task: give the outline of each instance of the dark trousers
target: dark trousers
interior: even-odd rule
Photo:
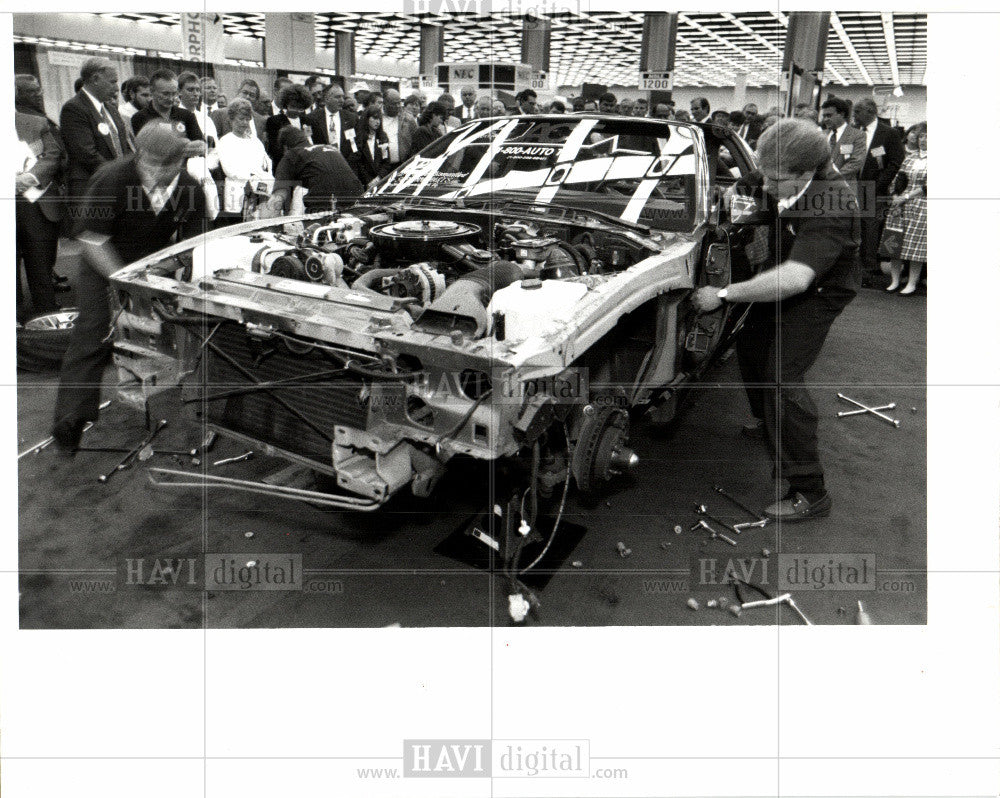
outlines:
[[[68,428],[98,419],[102,379],[105,368],[111,360],[112,346],[110,339],[106,342],[111,322],[108,281],[91,266],[84,257],[81,261],[75,288],[79,313],[74,326],[67,351],[63,359],[54,415],[56,425]]]
[[[832,323],[853,297],[852,291],[833,292],[826,290],[777,305],[772,303],[754,304],[737,344],[738,360],[749,403],[755,416],[764,419],[769,450],[774,461],[776,477],[788,480],[792,493],[821,493],[825,490],[823,470],[819,457],[817,436],[818,416],[816,407],[805,385],[805,375],[818,357]]]
[[[33,314],[51,313],[59,308],[55,296],[52,269],[56,261],[59,231],[59,223],[51,221],[42,212],[37,205],[18,196],[16,204],[16,294],[18,310],[28,305],[22,291],[20,276],[17,270],[23,260]]]
[[[890,197],[877,197],[874,213],[864,213],[861,217],[861,231],[860,256],[863,273],[866,276],[880,274],[878,250],[881,239],[890,202]]]

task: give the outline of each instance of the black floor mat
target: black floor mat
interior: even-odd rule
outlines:
[[[503,568],[499,553],[472,535],[473,528],[488,530],[483,514],[477,514],[469,519],[434,548],[434,553],[465,564],[478,570],[502,572]],[[568,522],[564,518],[550,548],[536,566],[521,576],[521,582],[533,589],[543,590],[555,573],[562,568],[583,537],[587,530],[584,526]],[[543,539],[526,545],[522,551],[519,562],[521,568],[531,563],[542,550],[551,532],[554,517],[540,519],[538,530]],[[503,528],[501,524],[494,524],[494,532],[502,546]]]

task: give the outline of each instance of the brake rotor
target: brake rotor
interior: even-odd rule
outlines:
[[[579,490],[584,493],[591,492],[637,464],[638,458],[628,447],[629,415],[623,408],[603,407],[585,417],[573,456],[573,471]]]

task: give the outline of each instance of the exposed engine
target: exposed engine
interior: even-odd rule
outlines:
[[[594,276],[622,270],[646,255],[643,246],[623,234],[561,221],[510,220],[470,211],[461,218],[413,218],[395,208],[357,207],[352,214],[297,229],[271,230],[207,241],[194,249],[183,271],[185,280],[232,268],[303,282],[374,292],[394,298],[411,313],[418,328],[435,334],[461,333],[472,338],[492,334],[502,341],[508,334],[525,337],[535,329],[531,319],[562,308],[583,294],[582,286]],[[506,319],[511,307],[522,324]]]

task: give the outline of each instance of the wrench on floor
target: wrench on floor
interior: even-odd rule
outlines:
[[[892,418],[882,413],[877,409],[866,405],[843,394],[838,392],[837,397],[852,404],[853,404],[867,412],[871,413],[898,428],[900,427],[900,421]]]
[[[168,422],[166,419],[161,419],[154,428],[143,441],[131,450],[112,470],[105,474],[101,474],[97,480],[103,484],[107,482],[117,472],[126,468],[131,464],[132,459],[138,455],[141,451],[151,444],[152,440],[167,426]]]

